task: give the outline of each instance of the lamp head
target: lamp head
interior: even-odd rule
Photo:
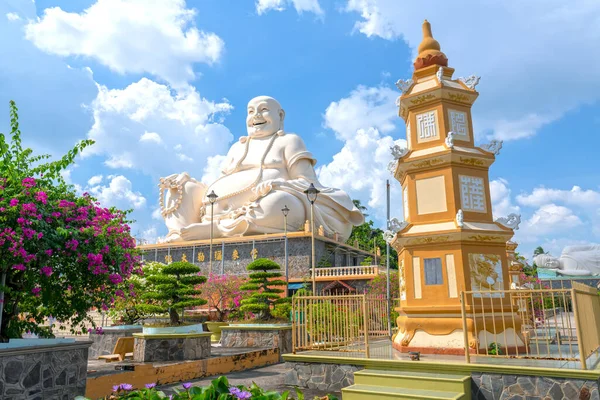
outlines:
[[[286,204],[282,210],[281,210],[283,214],[283,215],[287,217],[288,214],[290,210],[287,206]]]
[[[309,201],[312,205],[316,201],[317,197],[320,192],[314,185],[315,184],[311,183],[308,189],[303,192],[306,194]]]
[[[212,190],[210,194],[207,196],[211,204],[215,204],[214,203],[218,197],[219,196],[214,193],[214,190]]]

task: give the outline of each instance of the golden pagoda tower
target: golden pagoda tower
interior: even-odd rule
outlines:
[[[471,115],[471,107],[479,95],[475,88],[480,78],[474,77],[453,79],[454,69],[448,67],[448,59],[432,35],[430,23],[425,21],[423,25],[423,41],[419,44],[412,80],[398,81],[397,86],[403,92],[398,102],[400,115],[406,123],[408,149],[395,155],[398,161],[393,174],[402,186],[405,221],[390,242],[399,253],[399,263],[401,271],[401,302],[398,321],[399,332],[394,338],[394,347],[402,351],[419,351],[426,353],[464,354],[464,336],[460,295],[462,291],[489,291],[509,289],[510,283],[508,272],[506,243],[513,235],[513,230],[493,220],[490,195],[488,171],[502,143],[495,142],[483,149],[474,145],[474,132]],[[468,295],[465,303],[469,346],[473,352],[478,345],[483,324],[499,345],[511,347],[522,346],[521,340],[503,343],[503,328],[519,331],[520,323],[518,317],[509,326],[491,317],[482,318],[483,312],[509,315],[512,311],[510,304],[501,304],[500,293],[487,293],[486,307],[473,300],[478,294]]]

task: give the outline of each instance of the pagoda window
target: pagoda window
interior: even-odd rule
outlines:
[[[443,285],[442,263],[441,258],[426,258],[423,261],[424,263],[425,285]]]

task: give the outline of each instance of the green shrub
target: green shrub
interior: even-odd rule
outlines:
[[[188,262],[174,262],[161,268],[159,272],[151,276],[147,277],[147,282],[150,284],[147,292],[142,295],[143,299],[152,301],[148,304],[138,305],[138,308],[145,313],[161,313],[168,312],[171,325],[180,325],[180,317],[177,310],[206,304],[207,300],[199,298],[201,291],[194,286],[206,282],[206,277],[198,275],[200,268]]]
[[[277,263],[269,259],[263,258],[258,258],[247,266],[247,270],[251,271],[248,283],[241,286],[241,290],[252,291],[250,297],[242,300],[240,310],[244,312],[249,312],[255,315],[256,319],[265,320],[269,320],[275,315],[281,316],[285,314],[285,307],[289,307],[290,298],[283,298],[279,295],[285,291],[276,287],[287,286],[287,282],[276,278],[281,278],[280,267]]]

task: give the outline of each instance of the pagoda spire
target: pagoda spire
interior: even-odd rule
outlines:
[[[426,19],[422,24],[423,38],[418,48],[418,54],[414,62],[414,66],[415,70],[421,69],[433,65],[444,66],[444,67],[448,66],[448,60],[445,54],[441,51],[441,47],[438,41],[434,39],[432,34],[431,25]]]

